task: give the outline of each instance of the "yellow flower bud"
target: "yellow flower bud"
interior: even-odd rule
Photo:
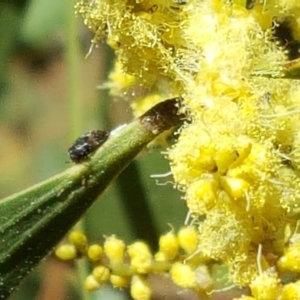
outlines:
[[[113,287],[118,288],[125,288],[129,286],[130,282],[130,278],[125,276],[121,276],[112,274],[110,277],[110,281],[113,286]]]
[[[296,300],[300,299],[300,283],[298,280],[297,282],[288,284],[283,287],[281,294],[279,298],[281,300]]]
[[[76,248],[77,248],[79,252],[83,253],[86,249],[87,245],[87,238],[85,234],[83,232],[79,231],[72,231],[69,235],[69,241],[74,244]]]
[[[113,236],[106,238],[105,242],[104,243],[104,252],[110,261],[111,264],[113,265],[123,263],[125,250],[125,244],[122,240],[118,239],[113,235]]]
[[[96,281],[100,283],[104,283],[108,281],[110,276],[110,270],[106,267],[101,265],[94,268],[92,274]]]
[[[258,299],[261,300],[276,300],[278,299],[279,289],[280,288],[279,281],[276,275],[277,274],[268,274],[264,273],[260,275],[259,275],[251,282],[250,287],[253,296]]]
[[[179,245],[176,237],[174,233],[170,232],[166,234],[161,236],[159,240],[159,251],[165,254],[167,259],[170,260],[174,259],[178,254]]]
[[[189,265],[178,262],[177,262],[172,265],[170,272],[171,277],[173,282],[180,287],[185,288],[192,288],[196,287],[196,276],[194,271]]]
[[[187,226],[181,228],[178,233],[178,241],[181,248],[188,254],[190,254],[196,251],[197,250],[198,242],[198,233],[195,227],[191,226]]]
[[[58,246],[56,250],[55,251],[55,255],[62,260],[71,260],[77,257],[77,251],[74,245],[67,244],[63,244],[63,245]]]
[[[150,249],[146,243],[141,241],[138,241],[128,246],[128,253],[131,258],[138,257],[142,255],[147,255],[145,256],[151,255]]]
[[[99,245],[95,244],[90,246],[89,247],[87,253],[88,258],[94,262],[100,261],[103,255],[103,248]]]
[[[140,273],[143,274],[150,272],[152,263],[152,255],[147,244],[143,242],[138,241],[128,246],[128,251],[127,251],[130,258],[130,266],[134,272]]]
[[[136,275],[132,277],[130,293],[132,298],[135,300],[147,300],[151,299],[152,291],[147,281],[144,277]]]
[[[286,250],[283,256],[279,259],[278,264],[279,269],[287,271],[290,271],[299,273],[300,271],[300,244],[296,243],[289,246]]]
[[[85,280],[84,285],[84,289],[88,291],[93,291],[99,289],[101,285],[100,284],[94,277],[93,275],[89,275]]]

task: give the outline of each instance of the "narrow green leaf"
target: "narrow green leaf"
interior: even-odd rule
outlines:
[[[142,116],[118,131],[113,131],[109,139],[89,159],[82,163],[74,165],[65,171],[31,188],[0,201],[0,299],[5,299],[13,292],[23,279],[34,267],[40,261],[46,256],[91,205],[110,183],[150,141],[162,132],[181,122],[181,118],[178,113],[177,104],[179,99],[175,98],[163,102],[155,106]]]

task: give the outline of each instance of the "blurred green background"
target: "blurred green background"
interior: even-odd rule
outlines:
[[[62,171],[70,165],[67,149],[77,137],[91,129],[111,129],[132,119],[128,104],[120,99],[110,99],[108,91],[96,88],[105,82],[114,59],[113,53],[104,43],[95,48],[90,56],[86,59],[92,36],[84,27],[80,17],[74,18],[74,1],[19,0],[11,1],[0,1],[0,133],[2,141],[0,145],[0,192],[2,198],[28,187]],[[163,150],[158,148],[144,151],[124,172],[88,212],[84,221],[87,235],[92,242],[103,242],[103,235],[115,234],[129,243],[137,239],[146,239],[155,250],[158,235],[170,230],[169,223],[176,229],[183,224],[187,211],[179,193],[173,189],[172,183],[162,184],[172,180],[171,177],[159,179],[160,185],[149,175],[169,172],[168,163],[159,152]],[[18,292],[13,295],[10,299],[83,299],[80,290],[83,283],[78,281],[72,264],[61,263],[51,255],[36,271],[25,280]],[[127,293],[118,292],[105,287],[101,291],[92,293],[89,299],[128,299]],[[161,287],[157,286],[157,292],[153,299],[175,299],[174,293],[166,293],[170,286]]]

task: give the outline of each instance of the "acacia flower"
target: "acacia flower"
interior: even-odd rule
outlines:
[[[130,95],[137,100],[132,104],[136,112],[170,94],[182,97],[181,107],[188,117],[186,123],[179,129],[177,142],[169,149],[168,156],[176,187],[182,191],[191,216],[198,225],[198,242],[196,252],[227,265],[234,283],[243,286],[250,286],[257,299],[277,299],[282,291],[282,269],[290,264],[289,239],[293,238],[293,234],[287,235],[287,227],[295,232],[296,224],[295,214],[300,202],[300,181],[299,176],[300,146],[299,124],[300,120],[299,85],[297,80],[278,78],[289,56],[288,45],[284,45],[276,31],[283,23],[287,23],[295,40],[300,40],[300,3],[295,0],[233,1],[209,0],[169,1],[155,0],[139,1],[83,0],[77,4],[76,11],[84,16],[84,22],[95,34],[92,44],[105,38],[115,49],[119,67],[111,78],[115,79],[123,73],[130,77],[130,90],[134,85],[144,90],[141,96]],[[114,93],[124,93],[129,83],[116,80]],[[273,284],[268,291],[263,288],[270,280]],[[287,286],[282,292],[287,294]],[[195,279],[190,284],[194,287]]]

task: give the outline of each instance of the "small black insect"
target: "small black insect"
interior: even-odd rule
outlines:
[[[68,150],[69,155],[71,160],[76,163],[78,163],[84,160],[107,140],[109,136],[109,132],[97,130],[92,130],[77,139],[74,143]]]

